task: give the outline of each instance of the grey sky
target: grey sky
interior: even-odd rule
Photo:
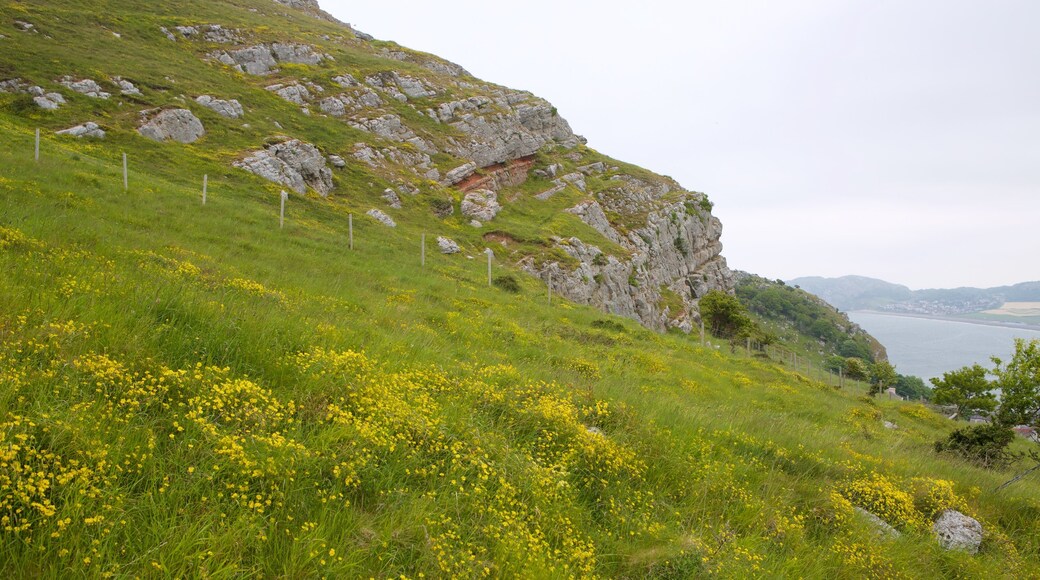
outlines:
[[[990,286],[1040,278],[1040,33],[1040,2],[999,0],[859,1],[646,1],[640,4],[607,1],[496,3],[471,0],[356,2],[321,0],[323,8],[371,35],[453,60],[483,80],[530,91],[551,101],[592,148],[675,178],[687,188],[708,193],[724,226],[724,252],[732,267],[774,278],[857,274],[877,277],[914,287]]]

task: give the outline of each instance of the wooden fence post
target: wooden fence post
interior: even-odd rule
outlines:
[[[41,133],[38,127],[35,132],[35,140],[34,159],[37,163],[39,161],[40,153],[40,135]]]
[[[207,200],[208,178],[208,174],[205,173],[203,183],[202,200],[202,204],[205,205]]]
[[[352,218],[353,216],[351,212],[348,216],[348,221],[349,243],[349,249],[352,250],[354,249],[354,242]]]
[[[280,228],[284,228],[284,221],[285,205],[288,195],[286,191],[282,190],[280,196]]]
[[[128,191],[128,179],[127,158],[127,154],[124,152],[122,156],[123,175],[124,191]]]

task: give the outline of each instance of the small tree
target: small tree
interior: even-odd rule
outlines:
[[[850,379],[863,380],[868,377],[868,363],[862,359],[855,357],[848,357],[844,363],[844,375]]]
[[[1035,339],[1028,342],[1022,339],[1015,339],[1015,351],[1010,361],[1005,365],[999,358],[992,357],[996,368],[992,371],[996,378],[993,385],[1002,390],[1001,403],[997,418],[1002,424],[1009,426],[1024,424],[1040,428],[1040,340]]]
[[[934,386],[933,401],[938,404],[951,404],[956,406],[960,417],[967,420],[973,412],[986,411],[991,411],[996,408],[997,402],[996,398],[992,391],[994,387],[986,378],[987,371],[981,365],[976,364],[969,367],[964,367],[958,370],[946,372],[941,379],[930,379]]]
[[[870,365],[869,372],[869,376],[871,385],[869,393],[873,396],[879,394],[884,391],[887,386],[893,385],[897,382],[898,374],[893,365],[887,361],[882,360]]]
[[[752,336],[755,326],[745,308],[736,297],[717,290],[712,290],[699,300],[699,312],[713,335],[723,338],[731,339]]]

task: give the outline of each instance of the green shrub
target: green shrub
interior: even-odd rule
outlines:
[[[1015,459],[1015,455],[1007,450],[1015,436],[1013,431],[1008,427],[997,424],[983,424],[970,426],[953,431],[946,439],[935,443],[936,452],[954,454],[986,468],[996,468],[1005,467]]]
[[[494,278],[493,283],[496,287],[511,293],[520,293],[520,285],[517,279],[512,274],[504,274]]]

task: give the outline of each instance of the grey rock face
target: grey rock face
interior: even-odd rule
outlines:
[[[320,103],[321,110],[327,114],[338,117],[359,112],[367,108],[373,108],[383,105],[383,102],[379,95],[370,89],[364,89],[352,94],[345,93],[335,96],[325,98]]]
[[[461,211],[463,215],[470,217],[483,222],[489,221],[495,217],[502,209],[497,199],[497,195],[494,191],[478,189],[470,192],[466,194],[461,204]]]
[[[66,76],[59,81],[61,84],[74,91],[85,95],[89,97],[103,99],[108,99],[111,95],[103,90],[101,86],[95,81],[91,79],[86,79],[76,80],[71,77]]]
[[[354,148],[353,157],[371,167],[376,168],[385,168],[392,164],[404,165],[415,174],[433,180],[439,179],[439,171],[431,166],[432,160],[426,153],[392,147],[375,148],[363,143],[357,143]]]
[[[332,57],[318,52],[312,47],[307,45],[274,43],[270,45],[263,44],[229,51],[219,51],[211,53],[211,57],[226,65],[230,66],[241,72],[253,75],[264,75],[276,68],[278,63],[289,63],[314,65]]]
[[[411,62],[438,74],[454,77],[467,76],[471,76],[469,72],[462,67],[454,63],[435,57],[428,55],[419,55],[408,52],[383,48],[380,53],[385,58],[406,62]],[[362,34],[355,31],[356,36],[365,40],[372,40],[371,36]]]
[[[446,237],[438,236],[437,239],[437,244],[441,253],[446,254],[455,254],[460,252],[461,250],[456,242]]]
[[[186,109],[169,109],[160,112],[144,123],[138,130],[140,134],[156,141],[162,141],[171,140],[185,144],[193,142],[205,134],[204,128],[200,120],[190,111]]]
[[[896,539],[901,537],[901,533],[882,519],[874,514],[857,506],[853,508],[857,514],[870,524],[874,529],[877,536],[882,539]]]
[[[963,551],[973,554],[977,554],[983,538],[983,528],[978,521],[955,510],[947,509],[942,512],[933,525],[932,529],[942,547],[947,550],[954,550]]]
[[[197,103],[210,109],[227,118],[240,118],[245,114],[242,106],[238,101],[233,99],[229,100],[222,100],[216,99],[208,95],[203,95],[196,98]]]
[[[372,209],[365,213],[371,217],[375,219],[379,222],[389,227],[396,227],[396,224],[392,218],[384,212],[380,210],[376,209]]]
[[[371,132],[381,137],[394,141],[410,143],[425,153],[430,154],[436,153],[437,149],[431,144],[417,135],[395,115],[389,114],[374,118],[355,118],[349,123],[354,127],[360,130]]]
[[[696,307],[697,300],[710,290],[733,291],[733,276],[721,255],[721,223],[714,217],[699,208],[700,194],[679,191],[679,195],[666,184],[651,184],[626,175],[614,190],[604,191],[568,210],[606,238],[625,249],[626,255],[621,257],[609,256],[596,246],[576,238],[556,241],[557,246],[580,262],[578,269],[567,270],[554,263],[535,267],[533,260],[521,261],[520,267],[546,281],[551,273],[555,291],[572,300],[635,319],[648,327],[658,330],[675,327],[689,333],[699,318]],[[616,229],[607,217],[608,212],[637,217],[646,225],[624,231]],[[676,313],[661,305],[664,288],[683,298],[682,310]]]
[[[461,157],[472,159],[481,167],[518,158],[533,154],[548,143],[555,143],[567,147],[573,147],[585,141],[573,133],[569,125],[548,102],[536,98],[529,94],[515,91],[498,91],[494,100],[481,96],[445,103],[427,111],[427,116],[451,125],[466,134],[468,139],[455,141],[449,152]]]
[[[555,180],[553,187],[540,193],[535,195],[534,197],[540,200],[544,201],[550,199],[554,195],[564,190],[568,185],[559,180]]]
[[[19,78],[9,79],[0,82],[0,92],[9,93],[16,93],[25,92],[27,84]]]
[[[586,183],[584,177],[581,173],[571,173],[560,177],[564,181],[573,184],[576,188],[583,192],[587,191],[586,190]]]
[[[449,171],[445,174],[444,181],[444,185],[453,185],[459,182],[475,172],[477,168],[476,163],[467,163]]]
[[[376,74],[366,77],[365,83],[385,92],[393,98],[403,102],[412,99],[437,96],[436,90],[425,81],[391,71]]]
[[[347,74],[334,77],[331,79],[342,87],[347,88],[351,88],[359,86],[358,81],[351,75]]]
[[[106,136],[106,132],[99,127],[96,123],[88,122],[83,124],[59,131],[57,131],[57,134],[62,135],[70,135],[79,138],[87,137],[92,138],[103,138]]]
[[[314,145],[293,139],[285,142],[268,146],[265,150],[258,151],[243,160],[234,163],[234,166],[244,169],[270,181],[284,185],[301,194],[305,193],[308,185],[312,187],[321,195],[326,196],[333,188],[332,171],[327,167],[325,158]]]

